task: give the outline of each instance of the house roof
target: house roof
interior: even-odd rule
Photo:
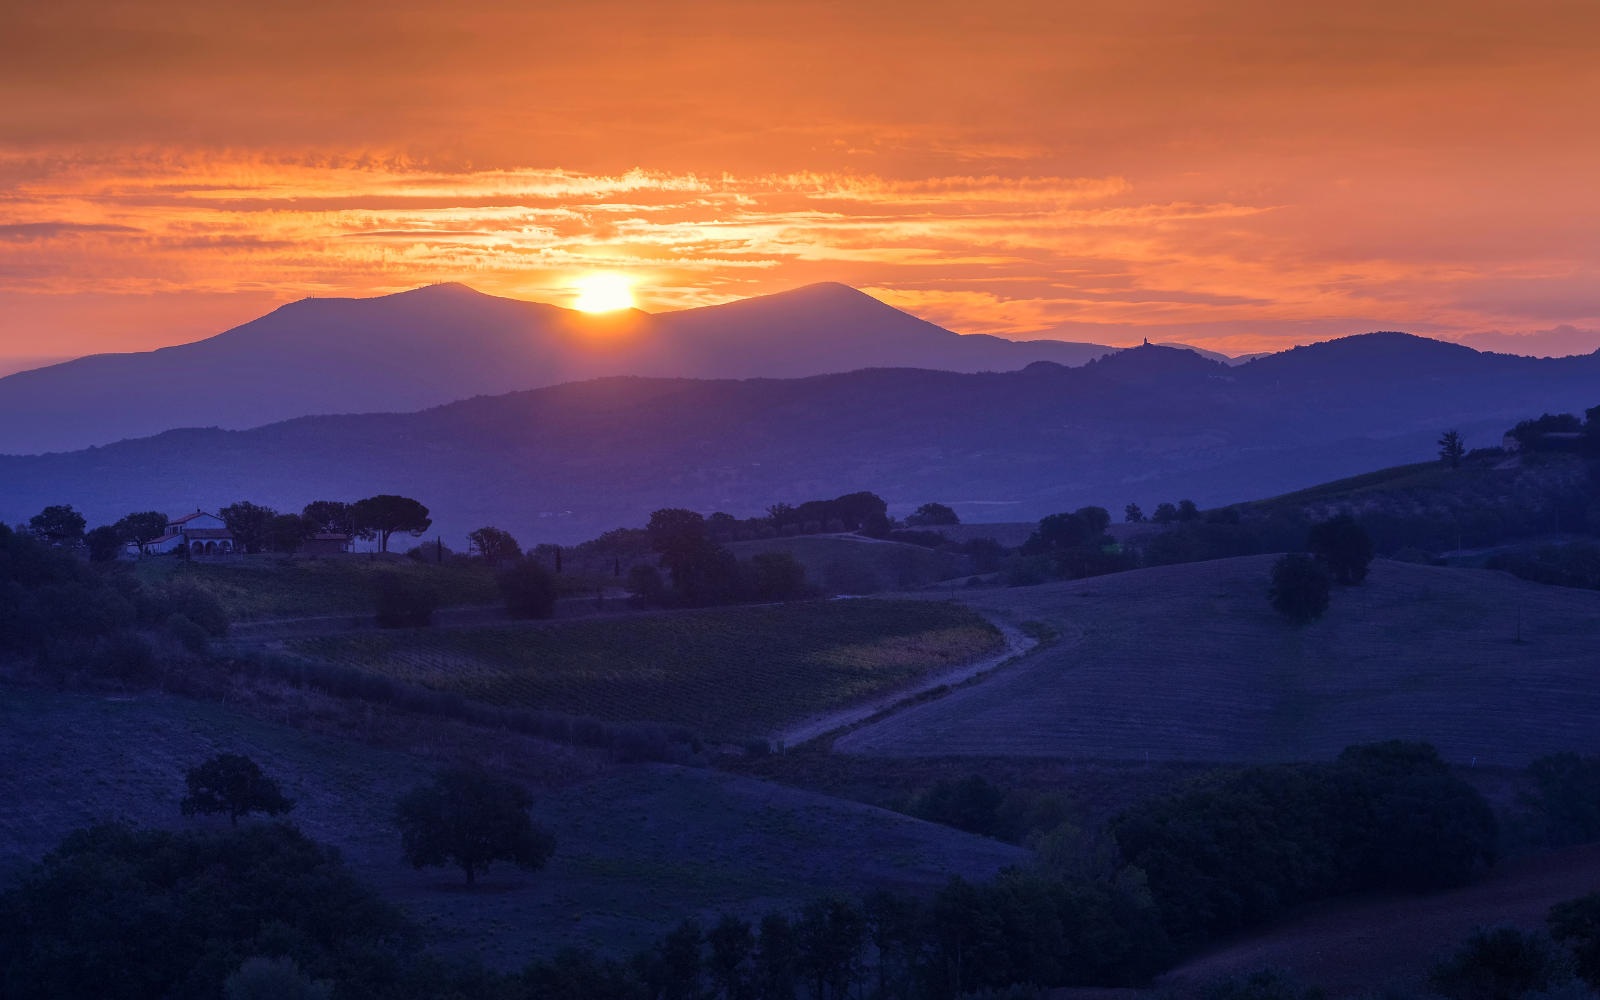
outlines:
[[[169,533],[157,538],[153,539],[145,544],[149,545],[159,544],[171,541],[181,536],[175,533]]]
[[[199,517],[211,517],[221,521],[221,518],[198,510],[193,513],[169,520],[169,525],[180,525]]]

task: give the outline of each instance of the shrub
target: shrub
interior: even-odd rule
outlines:
[[[1572,953],[1576,973],[1592,987],[1600,990],[1600,891],[1580,898],[1559,903],[1551,907],[1546,919],[1550,934],[1556,940],[1566,945]]]
[[[1569,752],[1540,757],[1532,762],[1525,772],[1533,790],[1520,795],[1522,802],[1531,808],[1542,821],[1546,843],[1552,846],[1586,843],[1600,839],[1600,756],[1583,756]]]
[[[201,628],[207,636],[220,638],[227,634],[229,623],[227,612],[219,598],[208,589],[181,573],[175,573],[162,582],[141,592],[138,603],[140,620],[148,624],[160,624],[174,615],[180,614]]]
[[[119,631],[99,638],[92,648],[89,663],[90,671],[98,676],[131,681],[144,681],[152,678],[160,671],[154,648],[144,636],[131,631]]]
[[[238,970],[224,981],[225,1000],[326,1000],[330,997],[332,984],[326,981],[314,982],[302,974],[297,963],[289,957],[270,959],[257,956],[244,961]]]
[[[530,619],[545,619],[552,616],[560,587],[553,573],[534,558],[519,558],[513,565],[498,571],[496,579],[508,612],[513,618]]]
[[[119,555],[122,543],[121,537],[113,526],[101,526],[89,531],[83,538],[92,562],[109,562],[115,560]]]
[[[914,798],[908,810],[914,816],[971,833],[988,836],[995,834],[998,823],[998,811],[1006,793],[977,774],[958,781],[949,779],[940,780]]]
[[[1309,556],[1302,553],[1290,553],[1282,556],[1273,563],[1269,596],[1272,607],[1294,625],[1303,626],[1321,617],[1329,606],[1331,595],[1331,582],[1328,572]]]
[[[167,618],[166,627],[169,633],[188,651],[198,656],[206,655],[209,647],[209,638],[203,628],[184,615],[180,613]]]
[[[1263,968],[1245,975],[1225,978],[1205,984],[1197,991],[1199,1000],[1321,1000],[1326,995],[1321,988],[1304,984],[1286,970],[1273,968]]]
[[[1509,926],[1474,932],[1451,959],[1434,966],[1428,980],[1435,991],[1451,1000],[1517,1000],[1530,991],[1546,991],[1571,976],[1560,955],[1545,935]]]
[[[321,847],[287,824],[257,824],[216,832],[171,832],[108,824],[73,833],[0,896],[0,982],[7,997],[94,997],[98,1000],[144,1000],[151,997],[218,997],[241,962],[266,946],[297,964],[309,977],[363,985],[394,976],[396,961],[420,951],[420,936],[398,910],[350,872],[336,851]]]
[[[376,586],[376,623],[383,628],[421,627],[431,625],[433,614],[439,603],[438,593],[431,586],[391,573],[385,573],[379,577]]]

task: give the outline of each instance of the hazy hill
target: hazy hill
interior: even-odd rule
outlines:
[[[183,427],[248,428],[303,415],[416,410],[478,395],[490,395],[607,375],[717,377],[794,377],[880,366],[906,366],[962,371],[1013,370],[1042,359],[1076,366],[1113,349],[1058,341],[1018,343],[994,337],[959,335],[899,311],[845,285],[825,283],[723,305],[650,316],[637,310],[598,315],[484,294],[452,282],[370,299],[304,299],[207,340],[143,353],[97,355],[0,378],[0,453],[31,453],[76,449]]]
[[[1271,611],[1266,595],[1272,554],[1156,568],[1036,587],[969,592],[962,598],[979,611],[1051,624],[1062,636],[1058,645],[983,683],[853,732],[835,744],[835,752],[893,755],[1037,756],[1109,760],[1295,761],[1332,759],[1349,744],[1400,738],[1432,742],[1451,763],[1521,766],[1544,752],[1600,750],[1592,722],[1600,708],[1600,693],[1592,683],[1594,622],[1600,613],[1600,593],[1526,583],[1503,573],[1375,561],[1366,584],[1336,589],[1326,617],[1300,630]]]
[[[772,503],[876,490],[904,513],[928,499],[952,504],[968,520],[1023,521],[1093,502],[1111,508],[1191,497],[1205,507],[1263,497],[1434,455],[1439,430],[1458,425],[1471,443],[1488,443],[1523,415],[1593,406],[1600,394],[1600,355],[1547,360],[1495,355],[1399,334],[1375,334],[1304,348],[1230,368],[1188,352],[1146,345],[1074,369],[1040,361],[1018,372],[969,374],[909,369],[873,369],[801,379],[711,380],[608,378],[463,401],[416,413],[307,417],[246,431],[191,429],[66,454],[0,457],[0,517],[13,522],[51,503],[74,503],[98,524],[133,510],[211,508],[243,498],[294,510],[313,498],[352,499],[385,491],[417,496],[434,509],[439,531],[455,544],[470,529],[493,523],[527,540],[577,541],[616,526],[642,524],[651,509],[668,505],[752,515]]]

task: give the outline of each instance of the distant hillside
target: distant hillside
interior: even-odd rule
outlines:
[[[1018,369],[1041,359],[1076,366],[1114,349],[1052,340],[1019,343],[984,335],[963,336],[918,319],[844,285],[827,282],[723,305],[655,315],[638,311],[593,315],[544,304],[490,296],[453,282],[370,299],[304,299],[207,340],[145,353],[97,355],[0,378],[0,453],[17,454],[78,449],[185,427],[249,428],[304,415],[418,410],[452,401],[608,375],[681,376],[704,378],[797,377],[869,367],[904,366],[967,372]]]
[[[951,504],[968,520],[1026,521],[1092,503],[1112,509],[1188,497],[1206,507],[1279,494],[1369,470],[1432,457],[1440,429],[1459,426],[1473,445],[1499,441],[1502,431],[1530,413],[1582,409],[1600,398],[1600,355],[1558,359],[1499,356],[1400,334],[1373,334],[1304,348],[1230,368],[1184,351],[1145,345],[1074,369],[1040,361],[1018,372],[965,374],[911,369],[873,369],[801,379],[708,380],[609,378],[464,401],[416,413],[308,417],[247,431],[183,430],[62,455],[0,456],[0,518],[13,523],[53,503],[73,503],[97,525],[134,510],[212,509],[242,498],[294,511],[310,499],[353,499],[382,492],[417,496],[434,511],[436,532],[458,547],[466,531],[491,523],[529,541],[577,542],[618,526],[640,525],[662,505],[753,516],[771,504],[872,489],[903,514],[929,499]]]
[[[914,757],[939,755],[1060,757],[1081,760],[1249,762],[1330,760],[1349,744],[1400,738],[1432,742],[1452,763],[1520,766],[1544,752],[1599,752],[1600,692],[1593,683],[1593,645],[1600,593],[1525,583],[1503,573],[1376,561],[1365,585],[1336,589],[1328,615],[1302,630],[1291,627],[1270,609],[1266,595],[1272,555],[1161,567],[1037,587],[964,592],[962,599],[981,612],[1050,624],[1062,637],[1057,645],[975,686],[856,731],[835,743],[834,752]]]

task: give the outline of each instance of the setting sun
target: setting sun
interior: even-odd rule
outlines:
[[[584,277],[577,285],[581,292],[574,304],[575,309],[588,312],[605,312],[632,308],[634,303],[630,282],[625,276],[614,272],[605,272]]]

